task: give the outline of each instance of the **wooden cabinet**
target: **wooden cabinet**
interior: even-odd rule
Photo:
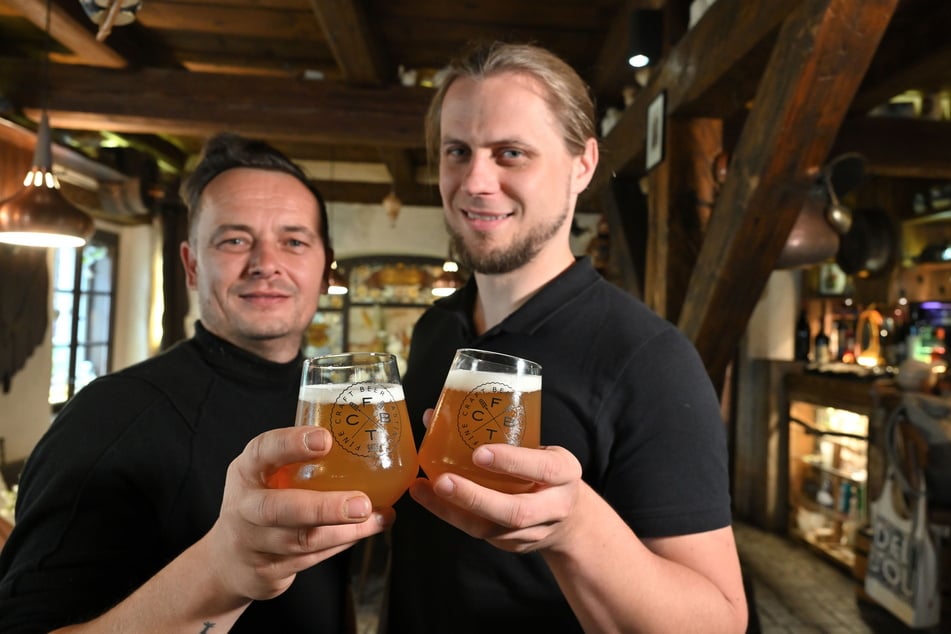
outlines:
[[[788,530],[792,536],[805,542],[833,562],[851,571],[856,566],[856,540],[861,529],[868,524],[868,501],[876,497],[880,488],[881,458],[881,427],[890,398],[890,390],[882,387],[882,381],[870,381],[827,374],[795,373],[785,377],[788,408],[788,505]]]

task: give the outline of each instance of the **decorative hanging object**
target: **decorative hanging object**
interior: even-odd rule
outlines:
[[[387,215],[390,219],[391,227],[395,227],[396,222],[402,207],[402,203],[396,194],[392,189],[382,200],[382,205]]]
[[[47,48],[43,76],[44,105],[38,130],[32,168],[24,179],[22,189],[9,198],[0,202],[0,242],[34,247],[81,247],[94,232],[94,223],[90,217],[72,204],[62,196],[58,180],[52,170],[51,136],[46,105],[49,80],[50,22],[51,5],[47,0],[46,27]]]
[[[111,32],[112,28],[116,26],[125,26],[135,21],[137,12],[142,8],[142,0],[79,0],[81,6],[89,19],[100,27],[96,36],[97,41],[104,41]]]

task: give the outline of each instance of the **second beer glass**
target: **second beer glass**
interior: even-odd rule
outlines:
[[[278,488],[297,487],[324,491],[360,490],[368,495],[374,508],[390,507],[406,490],[418,473],[417,456],[395,357],[382,353],[343,353],[305,359],[295,424],[320,426],[330,431],[333,437],[333,446],[327,455],[318,461],[285,465],[269,479],[269,485]]]
[[[490,472],[472,463],[471,452],[482,444],[499,443],[536,448],[540,445],[541,367],[538,363],[501,353],[472,349],[459,349],[455,355],[419,453],[420,466],[431,480],[447,471],[459,474],[484,486],[508,493],[524,492],[531,488],[532,482]]]

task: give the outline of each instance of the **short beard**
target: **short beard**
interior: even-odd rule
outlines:
[[[452,249],[463,266],[477,273],[488,275],[506,274],[519,269],[534,259],[542,248],[558,233],[569,217],[569,211],[566,207],[560,216],[548,223],[534,228],[525,236],[506,249],[482,252],[471,249],[466,245],[464,238],[447,224],[447,229],[450,235]],[[482,233],[477,233],[475,238],[478,243],[484,239]]]

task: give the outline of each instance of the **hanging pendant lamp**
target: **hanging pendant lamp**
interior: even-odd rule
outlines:
[[[47,92],[49,88],[49,54],[51,46],[50,24],[51,0],[47,0],[45,29],[47,48],[44,60],[43,82],[44,104],[37,136],[32,168],[25,177],[22,189],[9,198],[0,202],[0,242],[17,245],[54,248],[83,246],[94,230],[94,223],[88,215],[65,199],[60,192],[58,180],[52,170],[52,155],[50,130],[46,106]]]
[[[91,218],[64,198],[59,189],[59,182],[52,170],[50,131],[47,112],[43,111],[41,118],[32,168],[25,177],[21,191],[0,202],[0,242],[17,245],[54,248],[83,246],[94,230],[94,224]]]

